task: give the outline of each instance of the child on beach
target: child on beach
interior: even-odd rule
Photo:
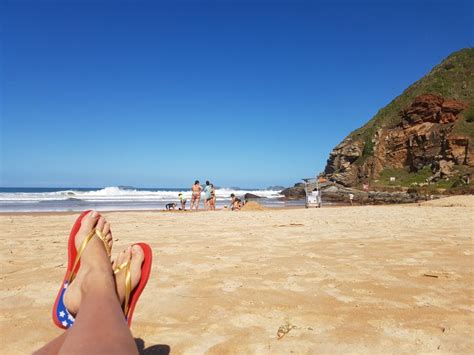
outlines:
[[[186,204],[187,200],[184,197],[182,193],[179,193],[178,195],[181,206],[180,210],[186,210]]]
[[[242,202],[238,197],[237,198],[233,192],[230,196],[231,198],[231,202],[230,206],[232,210],[233,211],[240,210],[242,206]]]

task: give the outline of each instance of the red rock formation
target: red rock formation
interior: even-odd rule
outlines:
[[[431,94],[426,94],[416,97],[411,106],[401,112],[402,120],[402,124],[404,127],[424,122],[443,123],[448,123],[456,121],[458,114],[467,107],[464,103],[454,100],[445,100],[441,97]]]
[[[425,94],[416,97],[410,106],[400,112],[401,123],[393,128],[380,128],[372,139],[373,153],[361,160],[366,142],[348,138],[334,148],[329,157],[325,172],[328,177],[346,186],[352,186],[368,178],[377,178],[380,172],[385,168],[407,168],[411,171],[415,172],[429,165],[436,177],[449,176],[454,165],[467,165],[474,168],[474,157],[470,148],[470,141],[468,136],[456,135],[452,133],[455,122],[459,119],[459,114],[468,107],[462,102],[455,100],[447,100],[439,96],[431,94]]]

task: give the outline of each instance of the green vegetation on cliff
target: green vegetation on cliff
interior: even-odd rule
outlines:
[[[390,128],[399,124],[401,119],[400,115],[400,111],[409,106],[417,96],[428,93],[436,94],[446,98],[459,100],[465,103],[469,106],[455,126],[454,132],[467,135],[474,138],[474,48],[466,48],[453,53],[442,62],[431,70],[431,72],[405,90],[403,93],[383,108],[369,121],[365,125],[351,133],[348,137],[365,142],[365,144],[362,155],[356,163],[363,163],[368,156],[372,155],[373,149],[373,138],[377,130],[382,127]]]

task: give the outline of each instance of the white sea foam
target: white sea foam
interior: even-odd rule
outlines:
[[[164,191],[153,191],[129,189],[118,187],[107,187],[102,189],[89,191],[69,190],[50,192],[4,192],[0,193],[0,203],[17,202],[15,203],[28,202],[33,203],[47,201],[56,201],[79,200],[91,202],[136,201],[162,202],[169,201],[177,201],[179,191],[174,190]],[[233,193],[238,196],[242,196],[246,193],[250,193],[268,199],[275,199],[281,197],[279,191],[265,190],[241,190],[225,188],[216,189],[216,194],[217,200],[225,200],[229,199],[230,194]],[[191,198],[191,191],[182,190],[182,192],[185,198]]]

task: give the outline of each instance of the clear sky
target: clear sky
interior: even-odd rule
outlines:
[[[209,179],[220,186],[263,187],[270,185],[289,185],[323,170],[329,153],[348,133],[368,121],[375,113],[452,52],[473,45],[473,6],[467,1],[206,1],[41,1],[2,1],[0,10],[2,27],[1,76],[1,186],[62,186],[93,187],[123,185],[142,187],[188,186],[196,179]]]

